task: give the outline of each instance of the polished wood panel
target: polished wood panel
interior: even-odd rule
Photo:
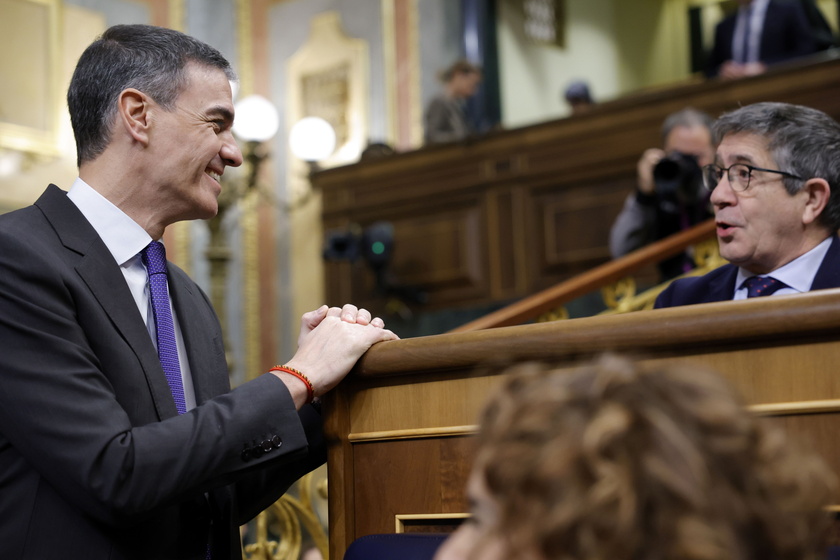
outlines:
[[[473,438],[456,437],[451,438],[405,440],[389,442],[357,444],[354,449],[356,467],[355,488],[355,504],[356,530],[359,535],[395,532],[395,521],[398,516],[403,515],[464,513],[470,511],[466,499],[464,482],[468,475],[473,456],[474,446]],[[378,515],[370,515],[375,510]],[[421,463],[424,468],[418,468]]]
[[[559,364],[559,369],[571,369],[605,351],[627,353],[648,364],[692,363],[712,368],[724,374],[760,414],[769,414],[799,439],[806,439],[825,456],[832,468],[840,474],[840,455],[836,443],[836,423],[840,416],[840,378],[835,369],[840,360],[840,288],[796,295],[666,309],[407,339],[377,344],[364,355],[349,378],[327,397],[324,409],[329,446],[331,558],[340,559],[350,541],[367,533],[394,531],[397,515],[431,515],[464,512],[463,490],[472,454],[470,434],[486,397],[499,382],[502,366],[512,360],[544,360]]]

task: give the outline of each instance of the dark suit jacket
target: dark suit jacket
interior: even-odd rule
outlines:
[[[318,415],[310,406],[298,414],[283,382],[267,374],[230,392],[219,323],[205,294],[176,266],[169,264],[172,301],[182,329],[199,407],[179,417],[153,344],[120,270],[99,236],[61,189],[51,185],[33,206],[0,217],[0,513],[0,559],[204,559],[212,522],[212,558],[240,558],[238,526],[275,501],[295,479],[324,461],[325,456]]]
[[[730,263],[712,271],[706,275],[675,280],[667,289],[660,294],[655,303],[655,308],[671,307],[730,300],[733,298],[738,268]],[[810,290],[816,290],[840,287],[840,239],[835,236],[816,274]]]
[[[759,49],[759,61],[771,65],[816,52],[817,48],[811,29],[804,11],[798,2],[782,2],[778,0],[770,0],[767,9]],[[733,59],[732,44],[737,18],[737,12],[725,18],[716,26],[714,45],[707,64],[707,75],[714,76],[718,74],[720,66],[726,61]]]

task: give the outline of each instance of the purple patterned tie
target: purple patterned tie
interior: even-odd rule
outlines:
[[[186,412],[186,407],[173,322],[169,301],[165,247],[159,242],[153,241],[141,252],[142,260],[147,269],[149,278],[150,296],[154,314],[159,358],[162,366],[179,414]]]
[[[780,289],[788,287],[786,284],[770,276],[764,277],[754,276],[745,280],[741,287],[747,287],[748,293],[747,298],[767,296],[771,295]]]

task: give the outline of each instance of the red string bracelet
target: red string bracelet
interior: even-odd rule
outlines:
[[[314,389],[312,384],[308,377],[300,371],[285,365],[278,365],[271,368],[270,371],[286,372],[299,379],[304,383],[307,389],[307,403],[311,403],[314,399]]]

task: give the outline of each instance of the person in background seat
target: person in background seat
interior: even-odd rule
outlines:
[[[715,372],[691,366],[646,366],[609,354],[575,371],[560,370],[541,363],[518,364],[504,373],[501,383],[486,405],[481,417],[477,454],[467,488],[473,515],[440,548],[434,560],[545,560],[578,559],[649,560],[814,560],[821,557],[829,514],[821,510],[835,498],[835,477],[817,455],[801,450],[765,420],[750,413],[725,380]]]

